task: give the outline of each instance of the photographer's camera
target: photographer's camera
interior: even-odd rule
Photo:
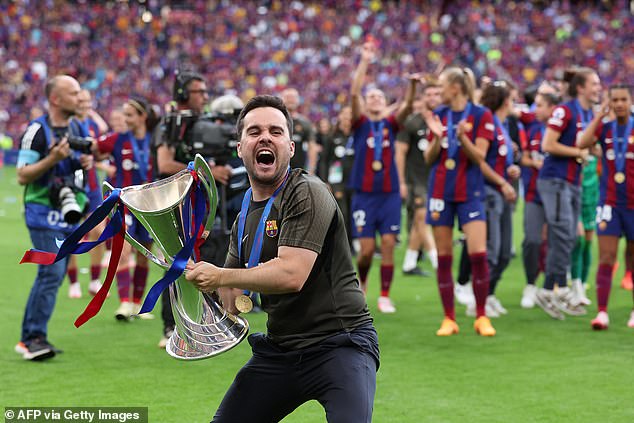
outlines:
[[[74,135],[68,135],[68,143],[71,149],[72,149],[83,154],[91,154],[92,144],[93,144],[92,139]]]
[[[65,222],[71,224],[75,224],[79,222],[83,214],[83,210],[79,205],[76,198],[75,192],[70,181],[68,181],[63,178],[55,178],[50,187],[50,193],[49,197],[52,204],[55,208],[59,209]]]

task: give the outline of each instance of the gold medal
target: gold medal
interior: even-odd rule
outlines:
[[[383,168],[382,162],[378,160],[374,160],[372,163],[372,167],[373,171],[378,172],[382,170]]]
[[[246,313],[250,312],[253,308],[253,303],[250,297],[246,295],[242,294],[235,298],[235,305],[238,310],[242,313]]]
[[[624,173],[622,172],[618,172],[614,175],[614,179],[616,183],[620,184],[624,183],[626,178]]]
[[[450,170],[452,170],[456,167],[456,163],[454,159],[450,158],[447,158],[444,163],[446,168]]]

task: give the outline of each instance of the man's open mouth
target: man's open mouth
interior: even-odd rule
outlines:
[[[256,155],[256,162],[259,164],[268,165],[272,165],[275,161],[275,157],[272,151],[268,150],[260,150]]]

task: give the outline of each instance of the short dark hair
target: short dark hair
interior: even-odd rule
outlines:
[[[488,108],[494,113],[502,107],[505,101],[509,98],[511,93],[509,85],[506,81],[494,81],[484,86],[480,101],[481,105]]]
[[[241,111],[238,118],[236,127],[238,140],[239,139],[240,141],[242,132],[244,128],[244,116],[251,111],[258,108],[271,107],[276,109],[282,112],[286,119],[290,139],[293,135],[293,121],[282,99],[278,97],[270,95],[258,95],[249,100]]]
[[[189,87],[193,81],[199,81],[204,83],[206,82],[203,76],[199,73],[193,71],[187,70],[182,71],[176,71],[175,76],[172,95],[174,100],[182,103],[187,101],[183,99],[188,97],[188,95],[183,93],[189,89]]]
[[[608,91],[611,96],[612,91],[615,90],[619,90],[621,89],[626,90],[631,96],[631,86],[628,84],[617,83],[610,86]]]

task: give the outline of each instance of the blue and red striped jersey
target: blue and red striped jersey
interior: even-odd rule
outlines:
[[[473,164],[459,146],[454,158],[455,166],[452,170],[447,168],[445,164],[448,158],[447,123],[447,114],[452,112],[452,120],[454,125],[458,125],[458,121],[463,111],[453,112],[446,106],[442,106],[434,112],[445,126],[441,140],[441,150],[436,160],[431,166],[428,190],[430,198],[440,199],[456,202],[465,202],[477,198],[484,198],[484,179],[479,166]],[[475,143],[476,138],[483,138],[492,143],[494,135],[494,126],[492,114],[488,109],[475,105],[471,105],[470,111],[466,119],[471,126],[468,136],[471,141]],[[430,132],[429,136],[430,142],[434,142],[434,136]]]
[[[353,124],[353,135],[354,161],[349,186],[357,191],[369,193],[387,193],[399,191],[399,180],[394,158],[396,136],[400,128],[395,116],[391,115],[377,122],[370,121],[367,116],[363,115]],[[374,131],[381,127],[381,133],[378,138],[382,140],[381,163],[382,168],[378,172],[373,169],[372,164],[375,159],[375,140],[377,136]]]

